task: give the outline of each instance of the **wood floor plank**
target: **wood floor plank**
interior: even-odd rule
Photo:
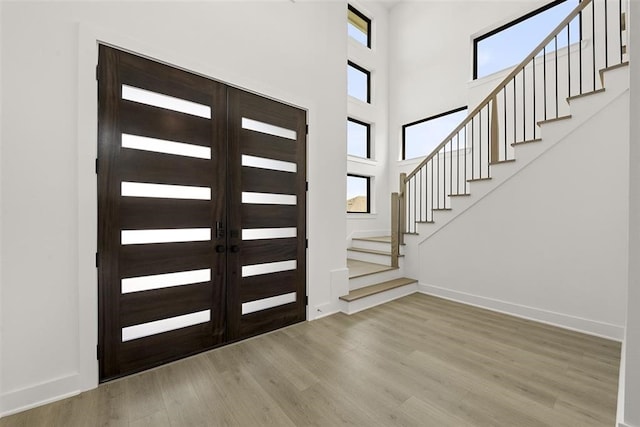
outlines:
[[[414,294],[353,315],[337,314],[312,322],[305,322],[194,356],[171,364],[105,384],[80,395],[1,419],[1,427],[78,426],[202,426],[292,425],[329,426],[344,424],[367,426],[607,426],[615,423],[620,347],[619,343],[419,294]]]
[[[130,423],[130,427],[171,427],[172,425],[169,419],[168,413],[166,410],[162,410],[147,416],[140,418],[135,421]]]
[[[130,422],[149,416],[162,411],[166,410],[157,376],[157,370],[151,370],[138,375],[129,376],[124,380],[126,385],[126,397],[125,401],[128,411],[128,417]]]

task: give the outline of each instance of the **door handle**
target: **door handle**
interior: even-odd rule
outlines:
[[[224,245],[216,245],[215,248],[216,253],[221,253],[225,252],[226,248]]]
[[[240,247],[236,245],[232,245],[230,248],[230,251],[233,253],[238,253],[240,251]]]
[[[220,239],[225,237],[225,232],[224,227],[222,222],[218,221],[216,223],[216,229],[215,234],[216,238]]]

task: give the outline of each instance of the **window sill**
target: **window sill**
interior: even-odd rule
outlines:
[[[374,159],[371,159],[365,158],[349,155],[347,155],[347,160],[350,162],[354,162],[373,166],[377,166],[378,162]]]
[[[422,156],[422,157],[415,158],[403,160],[398,160],[398,165],[403,166],[412,166],[416,165],[416,166],[426,158],[426,156]]]
[[[378,218],[376,213],[351,213],[347,212],[347,219],[366,220],[370,220]]]
[[[372,108],[372,102],[367,102],[355,97],[351,96],[352,95],[347,95],[348,103],[349,104],[360,107]]]

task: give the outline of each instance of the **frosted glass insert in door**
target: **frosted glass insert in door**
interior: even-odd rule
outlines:
[[[211,119],[211,107],[182,99],[126,85],[122,85],[122,99],[131,101],[184,113],[204,118]]]

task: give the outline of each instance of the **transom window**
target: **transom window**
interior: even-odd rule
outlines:
[[[347,213],[370,213],[371,177],[352,174],[348,174],[347,177],[347,202],[346,200]]]
[[[370,134],[371,128],[370,124],[351,118],[347,118],[347,155],[365,158],[371,158],[370,147]]]
[[[475,80],[518,64],[528,54],[579,4],[579,0],[556,0],[509,23],[487,33],[474,40],[474,67],[473,74]],[[570,26],[569,43],[577,43],[580,39],[579,20],[574,20]],[[558,37],[558,49],[567,46],[567,37]],[[556,48],[553,46],[551,51]]]
[[[361,44],[371,49],[371,20],[352,6],[348,4],[348,23],[347,27],[349,36]]]
[[[467,115],[467,107],[465,106],[433,116],[407,124],[403,126],[403,147],[402,159],[409,159],[426,156],[432,152],[462,121]],[[464,146],[464,138],[461,138],[459,142],[460,149]],[[457,143],[454,147],[458,147]]]

